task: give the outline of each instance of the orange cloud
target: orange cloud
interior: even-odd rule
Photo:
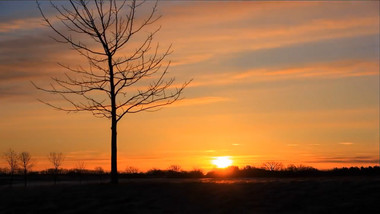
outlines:
[[[230,99],[225,97],[211,97],[205,96],[207,97],[189,98],[184,99],[176,102],[169,106],[172,107],[180,107],[185,106],[202,105],[209,104],[213,103],[230,101]]]
[[[29,30],[44,27],[46,26],[43,26],[40,18],[26,18],[24,19],[16,19],[6,22],[0,22],[0,33],[7,33],[18,30]]]
[[[328,16],[314,15],[303,21],[297,19],[303,16],[308,16],[304,12],[312,9],[313,13],[318,10],[322,13],[326,5],[313,3],[309,4],[281,4],[283,7],[271,4],[239,4],[234,2],[230,4],[214,4],[213,9],[191,5],[185,8],[179,8],[179,12],[174,12],[168,11],[168,17],[164,16],[163,21],[166,26],[161,33],[159,41],[174,41],[174,47],[182,52],[201,55],[206,54],[211,54],[214,58],[223,53],[229,53],[239,52],[245,50],[256,50],[268,48],[274,48],[296,44],[338,38],[352,37],[375,34],[379,33],[378,24],[378,15],[371,13],[361,16],[339,17],[339,15],[333,16]],[[274,16],[291,17],[288,22],[284,22],[266,21],[267,25],[261,24],[260,20],[266,19],[267,13],[271,14]],[[338,13],[342,10],[335,4],[330,4],[330,9]],[[370,8],[368,4],[367,7],[359,7],[358,11]],[[259,13],[255,10],[262,10],[267,12],[265,13]],[[237,8],[235,11],[225,5]],[[224,12],[229,16],[219,16]],[[346,7],[350,9],[350,5],[340,5]],[[218,9],[219,13],[211,12]],[[202,21],[195,21],[198,19]]]
[[[306,64],[302,64],[286,68],[267,68],[244,71],[237,74],[232,74],[235,72],[219,73],[212,75],[209,74],[198,77],[195,80],[190,86],[195,87],[217,85],[226,85],[247,82],[275,81],[287,79],[316,78],[339,78],[361,76],[374,76],[378,75],[378,71],[379,63],[376,61],[352,60],[345,60],[339,61]]]
[[[338,144],[342,145],[353,145],[355,143],[349,142],[342,142]]]

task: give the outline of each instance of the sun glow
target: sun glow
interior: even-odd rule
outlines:
[[[212,163],[218,168],[225,168],[229,166],[231,166],[231,165],[233,161],[227,156],[222,156],[224,157],[215,157],[213,161],[212,159]]]

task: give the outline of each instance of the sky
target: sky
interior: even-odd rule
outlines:
[[[154,41],[164,48],[172,45],[173,52],[167,59],[171,61],[169,75],[175,77],[178,84],[194,79],[184,92],[183,99],[158,111],[127,115],[118,125],[118,168],[121,172],[131,165],[143,171],[155,168],[164,169],[174,164],[188,170],[199,168],[207,171],[213,168],[212,162],[216,157],[229,156],[235,165],[241,167],[248,165],[259,167],[266,161],[277,161],[285,164],[302,164],[324,169],[339,167],[379,165],[379,1],[339,1],[325,2],[303,1],[277,2],[247,1],[161,1],[158,6],[158,12],[163,17],[155,24],[162,27]],[[106,170],[110,170],[110,120],[94,118],[90,112],[70,114],[52,109],[36,99],[42,99],[54,103],[62,103],[61,99],[49,96],[34,88],[31,81],[43,86],[49,84],[51,77],[62,75],[66,71],[56,63],[75,65],[86,63],[66,45],[55,42],[51,37],[57,36],[43,22],[34,1],[0,1],[0,153],[10,150],[30,152],[34,159],[36,171],[50,167],[47,157],[50,152],[62,152],[66,157],[63,168],[72,168],[82,160],[88,169],[100,166]],[[43,1],[43,7],[49,17],[55,16],[54,11]],[[150,32],[144,32],[136,37],[136,43]],[[6,167],[6,162],[1,160],[0,167]],[[140,14],[147,13],[143,8]]]

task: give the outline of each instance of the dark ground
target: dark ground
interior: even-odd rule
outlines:
[[[54,185],[50,183],[42,185],[33,185],[25,189],[21,185],[12,187],[6,186],[0,186],[0,213],[319,213],[380,213],[380,177],[372,177],[355,177],[313,178],[243,179],[220,180],[214,179],[146,179],[123,180],[119,185],[92,183],[94,184],[60,184]]]

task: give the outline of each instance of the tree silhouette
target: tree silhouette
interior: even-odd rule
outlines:
[[[270,171],[278,171],[283,169],[283,164],[281,162],[269,161],[264,163],[263,164],[263,168]]]
[[[103,168],[99,166],[97,168],[96,166],[94,170],[95,172],[100,178],[100,183],[102,183],[103,179],[103,177],[104,173],[105,173]]]
[[[126,166],[125,173],[130,174],[135,174],[139,172],[139,169],[135,167],[131,166],[128,166],[127,168]]]
[[[77,174],[78,172],[80,183],[82,183],[82,176],[85,172],[86,168],[86,165],[84,161],[78,161],[76,164],[75,170]]]
[[[168,168],[169,171],[178,172],[180,172],[182,168],[181,167],[180,165],[170,165]]]
[[[59,172],[59,169],[62,164],[64,160],[64,155],[61,153],[51,152],[48,157],[49,160],[52,164],[54,168],[54,181],[55,185],[57,181],[57,176]]]
[[[10,185],[14,184],[13,183],[13,178],[14,174],[18,167],[18,156],[16,152],[12,149],[9,149],[8,151],[4,153],[4,158],[8,164],[10,172],[11,177],[10,181]]]
[[[25,188],[27,185],[27,176],[28,170],[29,170],[33,167],[32,158],[29,152],[23,152],[19,154],[18,158],[20,162],[20,164],[23,170],[24,176],[24,182]]]
[[[170,47],[160,54],[158,43],[154,48],[152,44],[154,37],[160,28],[155,29],[150,33],[134,48],[129,47],[127,51],[121,52],[126,46],[135,44],[132,39],[141,38],[136,35],[143,32],[161,17],[156,15],[157,9],[157,1],[145,18],[136,18],[137,10],[141,8],[145,1],[125,1],[112,0],[108,1],[98,0],[93,1],[79,0],[69,0],[67,6],[59,6],[50,1],[51,5],[58,13],[56,22],[52,21],[45,14],[37,0],[38,7],[45,22],[59,37],[56,41],[67,44],[89,62],[87,68],[80,66],[76,68],[65,65],[60,65],[67,70],[64,78],[52,78],[53,82],[49,88],[42,88],[33,83],[37,89],[61,96],[71,107],[59,106],[43,101],[46,104],[56,109],[68,112],[90,111],[94,116],[107,118],[111,120],[111,183],[118,183],[117,162],[117,124],[127,114],[150,110],[170,104],[179,99],[184,89],[190,81],[177,87],[173,86],[174,78],[166,78],[170,62],[163,66],[163,61],[172,52]]]

